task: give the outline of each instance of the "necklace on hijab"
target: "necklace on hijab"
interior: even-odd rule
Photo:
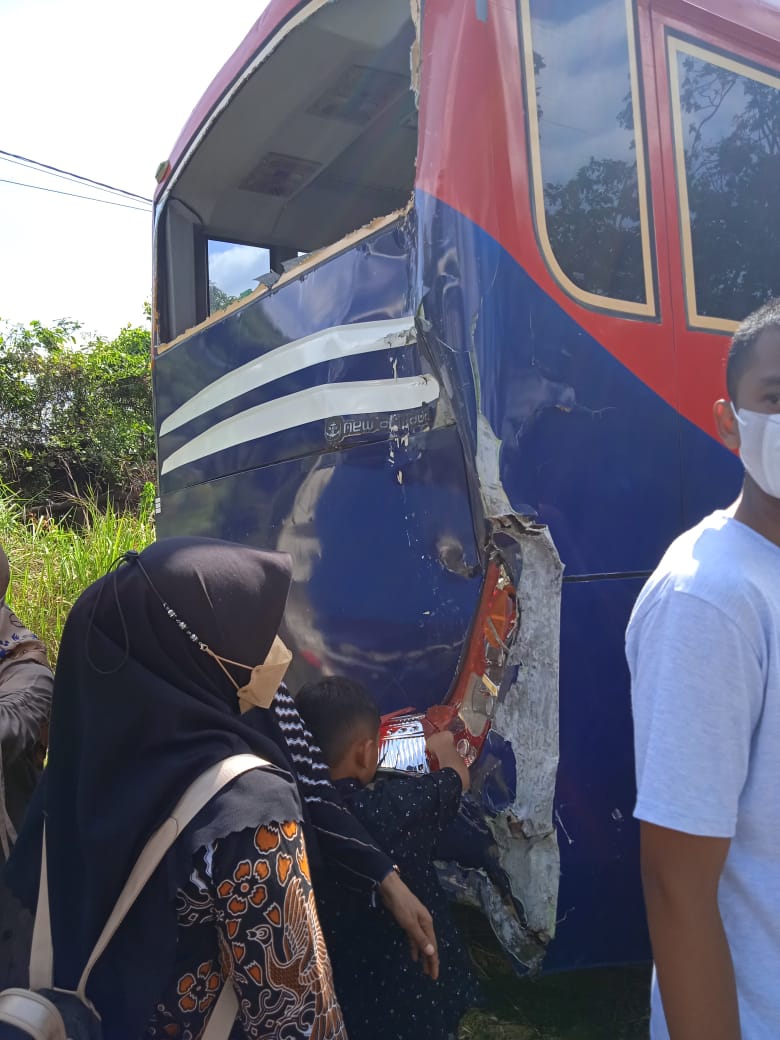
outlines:
[[[252,666],[219,655],[193,632],[188,625],[164,599],[157,589],[135,551],[130,551],[122,558],[138,566],[155,595],[159,600],[166,614],[199,650],[214,659],[236,690],[241,712],[245,712],[254,707],[269,708],[292,660],[292,654],[277,634],[263,663]],[[227,667],[227,664],[250,671],[250,679],[241,687]]]

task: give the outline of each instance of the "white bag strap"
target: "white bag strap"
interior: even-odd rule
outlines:
[[[29,970],[29,983],[31,990],[50,989],[53,981],[53,954],[49,903],[45,819],[43,826],[41,865],[38,896],[33,930]]]
[[[209,768],[190,785],[165,821],[151,837],[141,853],[124,886],[83,971],[77,989],[77,995],[87,1007],[92,1007],[86,995],[86,986],[93,967],[108,945],[146,883],[179,834],[202,808],[225,786],[239,776],[253,769],[269,765],[266,760],[252,754],[239,754],[228,758]],[[44,825],[41,873],[30,966],[30,987],[36,989],[52,986],[53,956],[49,907],[45,831]],[[220,1015],[225,1016],[233,1002],[232,1017],[228,1026],[233,1024],[238,1004],[232,986],[228,980],[210,1018],[209,1027],[221,1005]],[[207,1040],[218,1040],[220,1034],[214,1033]]]
[[[223,988],[211,1014],[206,1027],[199,1040],[228,1040],[238,1013],[238,1000],[234,989],[231,980],[227,979],[224,983]]]

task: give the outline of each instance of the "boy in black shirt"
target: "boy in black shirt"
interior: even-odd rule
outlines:
[[[333,876],[315,876],[315,893],[333,968],[335,982],[350,1040],[404,1040],[408,1037],[445,1040],[456,1035],[458,1021],[468,1008],[479,1002],[478,989],[466,951],[456,931],[432,862],[440,833],[456,817],[462,792],[469,788],[469,773],[449,732],[437,733],[426,742],[442,768],[428,775],[375,778],[378,763],[380,715],[376,706],[362,685],[346,679],[332,678],[303,687],[296,698],[297,709],[323,752],[334,783],[346,805],[393,860],[406,883],[431,912],[438,940],[441,973],[435,983],[409,962],[404,935],[382,907],[368,904],[365,896]]]

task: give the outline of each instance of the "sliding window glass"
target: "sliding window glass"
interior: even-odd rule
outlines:
[[[675,37],[669,36],[668,46],[688,320],[693,327],[727,331],[768,299],[780,293],[780,76]]]
[[[536,225],[541,249],[554,276],[571,296],[588,306],[624,312],[641,317],[654,317],[656,309],[647,180],[637,67],[633,9],[630,0],[519,0],[523,43],[527,110]]]

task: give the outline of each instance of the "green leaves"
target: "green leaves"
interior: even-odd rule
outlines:
[[[134,501],[154,471],[154,441],[151,392],[150,339],[149,329],[126,326],[113,340],[97,337],[80,339],[81,327],[76,321],[62,320],[48,327],[35,320],[26,325],[0,326],[0,474],[5,482],[32,504],[48,502],[59,495],[90,487],[100,494],[110,490],[118,502]]]

